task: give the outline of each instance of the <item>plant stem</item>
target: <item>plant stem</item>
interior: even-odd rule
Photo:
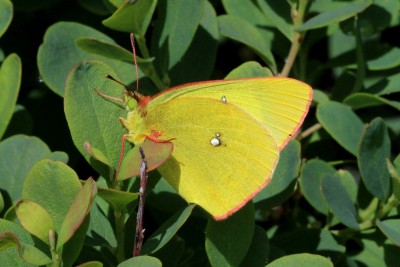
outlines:
[[[137,215],[136,228],[135,238],[134,245],[133,254],[134,256],[138,256],[141,254],[141,250],[144,237],[143,219],[144,215],[145,195],[148,175],[146,170],[147,166],[144,153],[142,149],[143,148],[139,148],[142,157],[141,170],[141,177],[139,193],[139,203]]]
[[[361,90],[363,86],[363,83],[365,79],[366,65],[363,51],[362,42],[362,38],[359,23],[358,18],[356,15],[354,18],[354,26],[353,30],[356,42],[356,52],[357,66],[356,79],[352,92],[357,92]]]
[[[125,252],[124,240],[125,226],[124,221],[125,213],[120,211],[114,211],[115,225],[115,231],[117,243],[117,249],[115,254],[118,261],[119,262],[121,262],[125,260],[125,255],[124,250]]]
[[[292,44],[285,64],[279,76],[286,77],[289,75],[290,71],[292,68],[295,60],[300,49],[301,44],[305,33],[299,32],[295,32],[293,36]],[[293,23],[294,27],[298,27],[302,24],[308,0],[299,0],[298,3],[298,9],[293,9],[292,12]]]
[[[313,133],[317,131],[322,128],[321,124],[317,123],[315,124],[304,131],[298,134],[297,139],[301,140],[302,139],[306,138],[307,137]]]

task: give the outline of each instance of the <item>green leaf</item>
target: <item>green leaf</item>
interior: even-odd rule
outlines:
[[[100,260],[103,262],[107,261],[108,254],[103,253],[103,247],[116,247],[117,243],[113,229],[112,223],[109,219],[108,215],[111,210],[110,205],[103,199],[99,197],[95,197],[95,201],[92,205],[90,212],[90,221],[89,228],[87,232],[87,238],[84,243],[87,245],[91,245],[96,252],[97,252],[99,256],[96,260]],[[100,186],[106,186],[106,182],[103,177],[99,177],[96,183],[100,194]]]
[[[266,233],[264,229],[257,225],[255,225],[254,230],[252,242],[246,255],[240,265],[244,267],[248,266],[257,267],[263,267],[268,260],[269,250],[269,241]]]
[[[382,221],[378,220],[377,219],[376,224],[386,237],[390,239],[395,245],[400,246],[400,220],[398,219],[389,219]]]
[[[334,174],[336,170],[330,165],[324,161],[317,159],[313,159],[306,162],[303,166],[301,170],[300,182],[300,186],[304,196],[311,205],[317,210],[322,213],[326,215],[328,214],[328,204],[323,196],[321,190],[321,186],[323,177],[329,174]]]
[[[395,161],[400,158],[399,156],[395,159],[394,164],[396,165],[393,165],[387,158],[387,165],[390,176],[391,176],[392,186],[393,193],[397,200],[400,200],[400,173],[397,166],[395,166],[399,163]]]
[[[10,121],[15,108],[20,87],[21,81],[22,70],[21,61],[17,54],[10,54],[4,61],[0,68],[0,138],[2,137]],[[0,21],[1,19],[1,11],[0,12]],[[1,1],[0,3],[0,11],[1,9]]]
[[[22,186],[26,177],[33,166],[39,161],[46,158],[51,158],[55,155],[50,150],[46,144],[36,137],[30,137],[22,135],[16,135],[4,140],[0,144],[0,174],[0,188],[7,192],[7,197],[11,201],[10,205],[14,203],[22,198]]]
[[[87,52],[103,56],[109,58],[113,59],[127,62],[133,64],[133,57],[132,52],[116,44],[107,42],[103,40],[96,38],[91,38],[84,37],[76,39],[76,43],[79,47]],[[136,56],[137,62],[143,62],[144,60]]]
[[[135,34],[143,37],[146,33],[148,27],[151,21],[155,8],[157,4],[157,0],[148,0],[144,1],[140,0],[141,1],[127,1],[121,6],[118,9],[112,16],[104,20],[103,19],[103,24],[108,27],[114,30],[126,32]]]
[[[79,265],[79,267],[103,267],[103,263],[98,261],[90,261],[92,262],[87,262]]]
[[[400,49],[396,47],[393,47],[386,53],[377,58],[368,61],[367,64],[369,70],[384,70],[396,67],[400,65]]]
[[[104,16],[106,15],[110,15],[115,8],[114,9],[111,3],[107,1],[87,0],[77,0],[77,3],[84,8],[89,11],[98,15]]]
[[[272,72],[267,68],[266,67],[262,67],[258,62],[253,61],[249,61],[242,64],[236,68],[231,71],[224,79],[234,79],[243,78],[262,77],[273,76]]]
[[[4,266],[30,266],[18,255],[18,250],[13,240],[7,240],[4,242],[0,236],[0,263]],[[6,236],[7,236],[11,233],[18,237],[18,241],[21,243],[28,244],[33,246],[34,242],[32,236],[20,225],[10,221],[0,218],[0,235],[7,233]]]
[[[212,5],[209,1],[205,1],[204,10],[201,17],[200,23],[196,30],[189,47],[178,61],[169,71],[169,78],[170,82],[169,85],[179,85],[190,82],[207,80],[212,76],[216,59],[219,35],[216,11],[214,9]],[[168,61],[168,52],[165,47],[161,50],[156,48],[155,52],[158,56],[161,63],[167,65],[167,64],[161,62]],[[204,49],[205,46],[208,49]],[[188,22],[187,20],[184,24]]]
[[[222,0],[223,6],[227,14],[234,16],[239,17],[255,26],[259,25],[264,27],[268,21],[255,1],[230,0]],[[272,24],[267,25],[271,26]]]
[[[400,102],[396,101],[392,101],[385,98],[367,93],[355,93],[345,98],[343,102],[351,107],[355,110],[358,109],[373,107],[374,106],[387,105],[396,109],[400,111]]]
[[[158,229],[152,234],[144,244],[142,248],[142,254],[150,254],[155,252],[162,248],[167,242],[171,240],[171,239],[183,225],[187,220],[192,212],[192,211],[195,206],[193,203],[184,209],[176,213],[171,217]]]
[[[222,15],[218,17],[218,21],[221,34],[229,38],[240,42],[246,45],[254,51],[268,66],[275,74],[276,71],[276,64],[270,48],[267,42],[258,30],[252,25],[246,21],[238,17],[233,16],[229,15]]]
[[[4,199],[2,194],[0,190],[0,214],[2,212],[5,206]]]
[[[348,4],[344,4],[344,5],[335,9],[324,12],[308,20],[302,25],[295,30],[301,31],[305,31],[319,28],[323,27],[343,21],[354,16],[359,13],[363,11],[372,4],[372,0],[361,0],[359,1],[355,1]]]
[[[69,159],[68,154],[62,151],[55,151],[50,155],[49,159],[56,161],[60,161],[66,164],[67,164]]]
[[[22,197],[36,203],[44,208],[50,215],[53,221],[57,234],[68,211],[76,196],[81,188],[81,185],[75,172],[68,166],[62,163],[44,159],[35,164],[30,171],[25,180],[23,187]]]
[[[266,267],[271,267],[292,266],[309,266],[328,267],[332,267],[334,266],[330,259],[319,255],[307,254],[308,253],[304,253],[300,254],[295,254],[283,257],[276,260],[266,265]]]
[[[178,195],[175,190],[165,179],[161,178],[156,184],[154,188],[151,192],[146,198],[146,204],[152,207],[156,214],[152,215],[156,218],[156,215],[167,213],[168,215],[176,212],[180,209],[184,209],[187,205],[187,202]],[[196,211],[194,209],[194,214]]]
[[[127,205],[131,203],[137,199],[139,195],[139,193],[134,193],[104,188],[98,188],[98,195],[109,203],[112,207],[114,211],[123,211],[127,206]]]
[[[390,75],[383,78],[379,80],[364,91],[372,94],[383,95],[388,95],[392,93],[395,93],[400,92],[400,86],[398,86],[400,82],[400,73]]]
[[[0,37],[5,33],[10,24],[13,17],[13,6],[11,1],[7,0],[1,0],[0,3]]]
[[[182,262],[180,261],[185,260],[187,259],[182,259],[182,255],[183,257],[187,251],[185,249],[185,240],[183,239],[177,235],[175,235],[172,239],[159,250],[153,254],[153,256],[160,260],[163,264],[163,266],[177,266]],[[186,261],[185,264],[189,265]]]
[[[95,183],[93,179],[89,178],[78,193],[68,211],[58,233],[58,237],[56,250],[59,251],[62,246],[70,239],[81,225],[89,211],[94,198],[97,193],[97,188]]]
[[[161,68],[161,73],[164,74],[175,66],[181,59],[188,49],[192,42],[200,24],[204,10],[206,5],[204,0],[163,0],[159,2],[158,9],[159,13],[157,23],[154,29],[154,33],[158,42],[152,44],[152,50],[158,62],[157,66]]]
[[[37,237],[45,243],[49,245],[49,230],[55,232],[54,225],[52,220],[48,212],[41,206],[34,202],[27,200],[22,200],[17,203],[15,210],[17,216],[22,226],[29,232]]]
[[[357,184],[356,180],[350,172],[346,170],[341,170],[340,168],[334,175],[336,178],[340,180],[342,186],[344,187],[352,202],[355,205],[357,201],[358,189],[359,185]]]
[[[329,97],[322,91],[321,90],[313,89],[313,102],[318,103],[316,104],[320,104],[324,102],[328,102],[329,101]]]
[[[363,126],[362,122],[354,112],[346,106],[342,104],[335,102],[331,101],[322,103],[318,106],[316,115],[319,121],[323,127],[341,146],[354,155],[357,155],[358,145]]]
[[[275,170],[271,181],[266,188],[265,188],[258,193],[253,200],[257,211],[268,210],[273,208],[279,205],[289,198],[293,193],[296,182],[296,178],[299,173],[301,160],[300,157],[300,144],[297,140],[293,140],[281,151],[279,159],[278,164]]]
[[[222,221],[209,220],[206,229],[206,241],[205,246],[206,252],[212,266],[238,266],[244,259],[251,244],[254,231],[254,208],[251,202],[227,219]]]
[[[14,247],[18,248],[18,253],[21,258],[26,262],[35,265],[44,265],[52,263],[52,259],[50,258],[43,252],[32,245],[24,243],[19,241],[17,236],[13,233],[9,232],[3,232],[0,236],[0,251],[4,249],[8,249]],[[1,263],[4,264],[4,262]]]
[[[95,88],[103,94],[113,97],[123,97],[123,88],[116,83],[104,77],[105,72],[118,79],[118,75],[107,65],[98,61],[83,63],[76,66],[69,76],[66,87],[64,109],[70,131],[75,145],[91,165],[106,178],[110,179],[112,175],[112,170],[108,169],[104,169],[104,165],[98,162],[93,160],[84,148],[84,143],[88,142],[106,157],[103,161],[108,162],[116,168],[119,162],[121,147],[121,140],[122,136],[125,132],[117,118],[126,116],[126,111],[123,104],[103,97],[96,93]],[[128,149],[127,144],[124,148]]]
[[[291,15],[292,11],[289,2],[283,1],[268,1],[258,0],[257,2],[265,16],[265,19],[270,20],[287,39],[291,42],[293,38],[294,32],[294,27],[292,23],[292,19]]]
[[[391,144],[388,132],[385,124],[381,118],[376,118],[364,128],[361,138],[358,154],[358,165],[362,179],[368,191],[382,201],[386,200],[390,193],[390,178],[386,162],[386,159],[390,159],[391,151]]]
[[[154,142],[148,139],[146,139],[140,146],[136,146],[129,151],[124,158],[122,162],[120,167],[120,171],[118,174],[117,180],[122,180],[130,178],[136,176],[140,175],[140,168],[142,161],[141,155],[138,148],[142,148],[145,155],[146,160],[147,164],[147,171],[151,171],[157,168],[162,164],[170,157],[174,147],[172,142],[163,142],[165,143],[158,142]]]
[[[338,178],[328,173],[322,180],[322,187],[321,185],[322,192],[332,212],[342,223],[350,228],[355,230],[359,230],[357,218],[357,212],[351,198],[350,197],[345,188],[340,182]]]
[[[121,76],[126,84],[133,82],[136,78],[134,74],[134,70],[131,63],[128,63],[117,60],[113,60],[106,57],[96,55],[84,51],[78,47],[76,40],[83,37],[98,39],[111,44],[116,44],[111,38],[90,27],[73,22],[58,22],[48,28],[44,37],[43,43],[40,45],[37,57],[39,72],[47,86],[57,94],[63,97],[66,81],[69,73],[76,64],[91,59],[100,59],[105,61],[118,71],[119,76]],[[127,41],[129,40],[127,35]]]
[[[133,267],[131,266],[140,267],[161,267],[163,266],[161,262],[161,261],[154,257],[146,256],[137,256],[124,261],[119,264],[118,263],[118,267]]]
[[[346,250],[344,246],[338,243],[332,235],[330,231],[326,230],[300,228],[302,229],[298,229],[290,231],[286,231],[276,235],[270,239],[271,246],[273,245],[281,249],[288,254],[307,253],[318,254],[322,256],[329,257],[332,262],[335,263],[342,257]]]
[[[398,264],[399,254],[399,250],[398,246],[392,245],[390,241],[379,231],[374,231],[371,233],[364,233],[358,236],[358,237],[355,241],[360,244],[361,250],[350,257],[362,266],[367,266],[382,267],[395,266]]]
[[[111,168],[113,167],[106,155],[100,150],[94,147],[88,142],[84,142],[84,148],[89,155],[94,159],[110,167]]]

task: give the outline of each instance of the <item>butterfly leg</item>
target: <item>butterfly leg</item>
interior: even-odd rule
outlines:
[[[122,137],[121,141],[121,145],[120,156],[117,169],[115,176],[115,178],[113,179],[117,180],[118,175],[120,171],[120,169],[122,162],[124,154],[125,146],[125,140],[128,136],[128,134],[124,134]]]

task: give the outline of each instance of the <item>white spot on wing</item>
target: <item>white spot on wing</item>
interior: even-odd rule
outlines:
[[[216,133],[215,136],[216,137],[213,137],[210,141],[211,145],[216,146],[220,146],[222,142],[221,141],[219,138],[221,135],[220,133]]]
[[[222,96],[220,101],[226,104],[227,103],[227,99],[226,96]]]

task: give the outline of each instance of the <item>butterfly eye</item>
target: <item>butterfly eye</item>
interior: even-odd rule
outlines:
[[[227,103],[227,99],[226,96],[222,96],[220,101],[226,104]]]
[[[218,138],[221,136],[218,132],[217,134],[216,132],[215,137],[213,137],[210,141],[210,142],[213,146],[217,146],[221,145],[221,140]]]

